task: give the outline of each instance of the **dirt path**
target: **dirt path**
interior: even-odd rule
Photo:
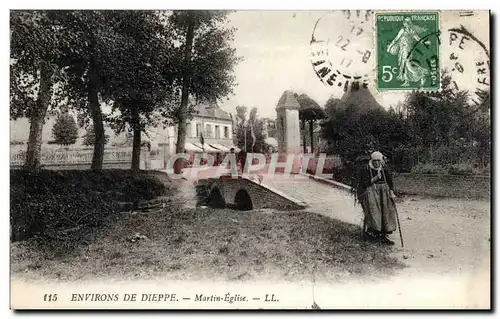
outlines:
[[[412,296],[417,299],[426,294],[437,296],[438,292],[450,297],[456,303],[466,303],[472,307],[480,305],[489,305],[490,239],[490,203],[485,200],[474,200],[445,198],[441,199],[417,197],[403,197],[397,204],[405,248],[401,247],[400,237],[397,232],[391,236],[395,243],[391,254],[405,263],[408,267],[398,271],[391,281],[392,285],[388,292],[394,297],[400,298]],[[311,180],[303,181],[268,179],[267,183],[280,190],[309,204],[308,211],[360,226],[362,222],[360,205],[354,207],[352,197],[330,185]]]

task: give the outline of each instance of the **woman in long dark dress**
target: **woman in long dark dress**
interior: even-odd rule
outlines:
[[[387,236],[395,231],[397,226],[396,221],[396,211],[395,204],[393,200],[395,198],[393,182],[391,173],[384,164],[383,155],[379,152],[373,152],[370,157],[369,161],[358,166],[356,182],[356,189],[357,197],[363,209],[365,224],[365,235],[368,239],[379,240],[383,243],[391,245],[394,244]]]

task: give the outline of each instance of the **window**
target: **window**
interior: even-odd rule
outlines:
[[[209,124],[208,123],[205,127],[206,135],[207,138],[209,138],[213,137],[212,126]]]
[[[220,138],[220,126],[216,125],[215,128],[215,138]]]
[[[186,137],[192,137],[191,124],[192,123],[187,123],[186,126]]]
[[[200,123],[196,123],[196,137],[200,137],[202,132],[201,133],[202,128]]]
[[[228,139],[229,137],[229,129],[226,125],[224,128],[224,138]]]

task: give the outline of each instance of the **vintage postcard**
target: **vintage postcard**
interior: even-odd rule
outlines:
[[[38,309],[291,309],[299,310],[382,309],[491,309],[491,185],[490,14],[489,10],[402,10],[256,10],[10,10],[10,308],[15,310]]]

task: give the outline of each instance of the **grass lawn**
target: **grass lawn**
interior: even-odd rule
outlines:
[[[305,211],[279,212],[269,210],[245,212],[227,209],[197,208],[185,208],[181,200],[176,199],[174,191],[171,201],[163,208],[145,212],[132,212],[110,215],[91,239],[80,244],[77,249],[62,250],[57,254],[42,241],[32,240],[13,243],[11,250],[12,275],[34,280],[40,279],[68,281],[107,278],[126,280],[159,278],[168,279],[219,279],[235,281],[248,281],[260,279],[301,280],[323,280],[339,282],[354,278],[370,279],[391,275],[394,270],[405,266],[389,255],[390,248],[361,241],[358,227]],[[138,234],[137,240],[130,240]]]

